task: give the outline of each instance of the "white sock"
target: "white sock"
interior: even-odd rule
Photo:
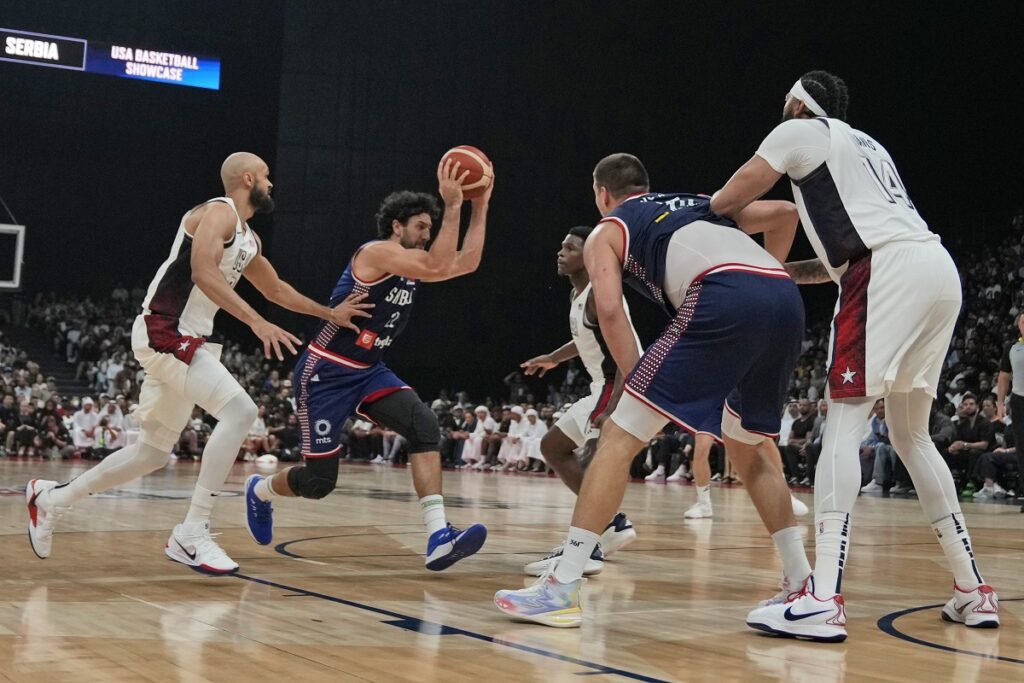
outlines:
[[[586,563],[600,539],[599,534],[578,527],[570,527],[566,541],[563,548],[563,553],[556,566],[554,573],[555,578],[561,583],[569,583],[582,578]]]
[[[801,536],[801,529],[798,525],[782,529],[772,534],[772,538],[783,562],[783,571],[791,587],[799,586],[811,572],[811,568],[807,559]]]
[[[710,505],[711,504],[710,493],[710,485],[696,487],[697,493],[697,499],[698,503]]]
[[[828,512],[817,515],[815,521],[817,529],[816,544],[816,556],[814,590],[815,595],[820,598],[828,598],[841,593],[842,576],[849,550],[849,514],[840,512]]]
[[[444,506],[443,496],[439,494],[434,494],[420,498],[420,503],[424,521],[427,530],[428,538],[436,532],[445,528],[447,525]]]
[[[197,484],[194,491],[189,509],[184,522],[186,524],[200,523],[209,521],[218,492],[207,489]]]
[[[976,565],[969,535],[965,526],[962,513],[954,513],[935,522],[931,526],[937,537],[949,564],[957,585],[963,590],[972,590],[984,582]]]
[[[271,485],[272,476],[263,478],[254,486],[254,493],[259,500],[265,502],[270,500],[278,495],[273,489]]]

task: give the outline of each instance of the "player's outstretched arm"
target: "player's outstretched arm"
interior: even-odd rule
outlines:
[[[537,356],[521,363],[520,368],[524,369],[524,374],[528,376],[536,374],[539,377],[543,377],[547,371],[556,367],[563,362],[570,359],[579,356],[578,351],[573,340],[572,340],[550,353]]]
[[[623,247],[619,226],[607,221],[599,224],[584,245],[584,261],[591,280],[600,329],[619,370],[625,375],[632,371],[639,359],[639,355],[631,326],[623,304],[622,277],[621,265],[624,255],[620,251]]]
[[[799,221],[799,215],[795,204],[787,201],[771,200],[760,200],[752,203],[739,212],[735,219],[740,228],[749,235],[764,234],[764,248],[781,263],[785,263],[794,241]]]
[[[481,197],[472,200],[472,211],[469,226],[460,251],[456,254],[452,269],[448,277],[443,279],[448,279],[475,272],[480,264],[485,241],[487,216],[489,205],[495,182],[494,171],[492,166],[490,184]]]
[[[776,184],[783,174],[777,171],[762,157],[755,155],[736,171],[723,188],[714,194],[711,201],[711,210],[718,215],[738,220],[739,213],[753,202],[762,196]]]
[[[353,318],[371,317],[370,309],[375,305],[362,302],[367,294],[351,295],[335,308],[327,307],[299,293],[292,285],[281,279],[271,263],[261,252],[244,271],[244,275],[267,300],[291,311],[317,317],[334,323],[340,327],[348,328],[358,332],[359,328],[353,322]]]

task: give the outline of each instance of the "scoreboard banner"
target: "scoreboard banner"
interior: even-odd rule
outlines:
[[[168,84],[219,90],[220,80],[220,62],[218,58],[192,53],[167,52],[134,45],[105,43],[79,38],[0,28],[0,61],[23,63]]]

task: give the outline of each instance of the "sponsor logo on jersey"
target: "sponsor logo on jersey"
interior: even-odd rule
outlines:
[[[362,330],[360,333],[356,341],[356,345],[365,349],[370,350],[374,347],[378,334],[369,330]]]
[[[329,420],[323,419],[318,419],[314,424],[314,430],[317,435],[321,436],[325,436],[329,434],[332,426]]]

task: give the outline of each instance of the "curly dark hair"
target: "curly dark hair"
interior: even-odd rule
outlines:
[[[408,191],[400,191],[392,193],[385,197],[375,216],[378,238],[387,240],[392,234],[392,222],[397,219],[404,226],[412,216],[423,213],[428,213],[436,224],[440,215],[440,207],[436,198],[432,194]]]
[[[569,229],[568,235],[576,237],[585,242],[589,236],[593,231],[595,226],[589,225],[578,225],[580,226],[575,226]]]
[[[820,70],[813,70],[801,76],[800,81],[806,91],[825,111],[828,117],[846,121],[849,100],[848,89],[844,81],[840,78],[828,72]]]

